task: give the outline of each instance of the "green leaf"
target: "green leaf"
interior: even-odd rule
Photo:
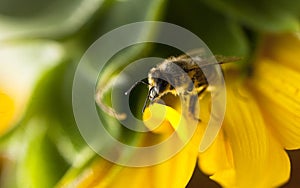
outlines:
[[[12,138],[8,147],[6,151],[8,159],[14,162],[16,166],[6,166],[7,170],[10,174],[6,174],[10,178],[5,178],[3,182],[4,187],[37,188],[41,187],[45,188],[49,187],[50,188],[58,181],[68,168],[68,165],[60,155],[56,147],[47,136],[47,132],[48,126],[49,121],[45,121],[45,119],[40,118],[36,118],[27,123],[27,130],[18,130],[18,133],[13,136],[16,136]]]
[[[279,1],[281,0],[269,1],[265,0],[261,1],[254,1],[248,0],[244,1],[232,0],[202,0],[207,4],[226,15],[227,16],[237,20],[242,24],[250,28],[258,31],[279,32],[290,32],[299,30],[299,13],[300,5],[299,1]]]
[[[17,38],[34,37],[58,37],[75,32],[93,15],[102,4],[104,0],[75,0],[71,2],[67,0],[45,1],[32,0],[28,1],[9,0],[5,0],[0,2],[0,41]]]
[[[94,32],[98,32],[99,34],[98,36],[118,27],[128,24],[136,22],[152,20],[159,20],[163,13],[163,9],[165,4],[166,4],[166,0],[141,1],[139,0],[128,0],[126,1],[115,1],[107,11],[102,14],[101,22]],[[122,68],[123,66],[127,65],[130,61],[134,59],[143,52],[149,48],[149,45],[138,45],[124,50],[115,56],[103,74],[104,75],[100,75],[101,79],[105,82],[111,78],[111,74],[115,71]],[[144,32],[140,33],[136,33],[136,38],[148,38],[152,37],[155,29],[156,28],[145,28]],[[117,40],[113,42],[118,42]]]
[[[206,5],[198,1],[190,1],[189,3],[177,0],[171,1],[168,7],[167,17],[167,21],[177,24],[188,29],[195,34],[204,41],[214,54],[246,57],[249,53],[249,44],[245,34],[240,25],[234,20],[230,19],[215,11],[210,8]],[[178,11],[178,7],[180,7],[180,11]]]
[[[25,127],[28,120],[29,121],[33,118],[39,117],[43,117],[45,121],[53,122],[47,125],[51,127],[48,131],[49,137],[56,145],[62,156],[71,164],[77,156],[76,156],[81,150],[87,146],[81,136],[75,121],[72,108],[72,85],[74,74],[75,68],[76,68],[72,62],[68,60],[62,63],[50,71],[41,78],[36,86],[34,93],[31,98],[30,104],[28,107],[25,119],[22,123]]]
[[[99,23],[99,27],[95,28],[96,32],[100,35],[111,30],[129,23],[142,21],[153,20],[159,20],[162,15],[164,6],[166,4],[166,0],[141,1],[139,0],[129,0],[125,1],[116,1],[110,5],[109,9],[102,13],[101,22]],[[147,53],[150,48],[150,44],[140,44],[124,49],[113,57],[109,62],[103,71],[99,74],[99,81],[98,88],[104,88],[112,81],[114,77],[122,68],[130,63],[141,55]],[[150,23],[148,28],[143,28],[143,31],[139,33],[135,33],[136,38],[141,38],[145,39],[153,37],[156,27],[155,29]],[[111,127],[118,127],[119,122],[114,120],[107,116],[104,118],[107,119]],[[104,98],[108,104],[110,103],[109,98]],[[114,41],[112,38],[112,42],[119,43],[119,41]],[[87,73],[87,75],[91,73]]]

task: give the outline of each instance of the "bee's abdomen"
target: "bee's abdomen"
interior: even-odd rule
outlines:
[[[204,85],[208,85],[207,79],[206,78],[204,74],[200,68],[199,68],[192,70],[188,73],[193,82],[195,87],[198,88],[196,87],[200,87]]]

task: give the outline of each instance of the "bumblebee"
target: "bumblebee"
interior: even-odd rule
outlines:
[[[166,59],[161,63],[151,69],[148,74],[148,81],[139,81],[134,84],[124,95],[128,95],[132,89],[136,86],[141,83],[148,85],[149,89],[148,94],[143,107],[142,112],[144,111],[149,101],[150,101],[150,104],[157,102],[165,95],[170,93],[176,96],[181,96],[184,100],[189,112],[194,115],[195,118],[198,119],[195,113],[195,108],[198,100],[207,89],[208,89],[209,85],[208,80],[216,78],[217,77],[210,67],[208,67],[212,65],[238,61],[240,58],[236,57],[214,56],[206,58],[202,56],[199,52],[185,54],[177,57],[171,57]],[[211,77],[209,79],[205,76]],[[205,72],[206,74],[202,73]]]

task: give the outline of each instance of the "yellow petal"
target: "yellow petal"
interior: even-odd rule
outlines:
[[[300,72],[300,39],[299,35],[293,34],[279,34],[275,35],[267,36],[264,40],[262,50],[262,54],[261,54],[263,58],[268,58],[272,60],[290,67]]]
[[[230,145],[227,139],[224,138],[224,135],[222,131],[221,131],[214,142],[205,152],[201,153],[199,153],[199,157],[198,164],[200,169],[205,173],[209,175],[215,174],[216,173],[225,169],[231,169],[233,168],[232,153]]]
[[[226,139],[229,141],[232,151],[233,165],[233,169],[225,169],[217,171],[211,178],[226,187],[240,187],[244,188],[251,187],[273,187],[285,182],[289,176],[289,161],[281,145],[273,143],[277,141],[272,138],[268,129],[266,127],[261,112],[254,99],[248,92],[246,88],[228,83],[231,86],[227,88],[227,110],[222,130]],[[279,167],[284,169],[283,171],[279,170]],[[277,171],[273,173],[274,169]],[[271,161],[270,158],[274,158]]]
[[[236,180],[236,176],[235,171],[232,167],[231,169],[221,170],[217,171],[214,175],[210,176],[210,179],[215,180],[213,181],[219,182],[220,185],[222,185],[222,187],[231,188],[235,188]]]
[[[270,128],[274,130],[274,134],[279,138],[283,146],[287,149],[299,149],[300,147],[300,87],[299,83],[300,79],[300,73],[285,66],[277,63],[268,59],[261,59],[257,64],[254,75],[253,79],[251,81],[251,86],[255,91],[255,95],[265,115]]]
[[[12,120],[14,116],[15,110],[15,105],[13,100],[11,97],[4,93],[3,92],[2,94],[0,90],[0,136],[1,135],[10,127]]]
[[[217,136],[215,140],[209,148],[204,152],[200,152],[198,158],[198,164],[201,171],[208,175],[212,175],[221,170],[228,169],[233,167],[231,147],[228,141],[224,135],[224,131],[220,131]],[[208,120],[209,120],[210,114],[207,110],[201,110],[201,114],[200,115],[201,119],[203,118],[205,123],[207,124]],[[207,96],[202,100],[200,101],[202,106],[207,106],[209,103],[208,96]]]
[[[282,146],[274,136],[270,135],[269,141],[269,154],[267,158],[266,167],[267,171],[264,173],[268,174],[264,176],[266,177],[265,181],[265,187],[279,187],[279,185],[281,185],[285,183],[289,180],[290,176],[291,167],[289,158]]]
[[[151,188],[155,187],[164,188],[181,188],[186,186],[193,173],[196,163],[198,152],[201,134],[199,134],[200,128],[198,128],[192,138],[184,147],[184,148],[177,153],[171,158],[157,165],[145,167],[128,167],[117,165],[99,158],[83,173],[74,180],[70,181],[67,180],[61,183],[58,187],[64,187],[72,185],[74,187],[103,187],[116,188],[129,186],[132,188]],[[182,124],[178,126],[178,119],[184,119],[179,121],[182,123],[189,122],[179,115],[180,114],[173,109],[159,104],[154,104],[151,108],[156,111],[152,111],[151,116],[147,121],[162,122],[156,129],[160,129],[160,131],[154,133],[150,132],[143,135],[140,141],[142,145],[150,145],[156,142],[158,138],[163,140],[170,134],[169,130],[179,131]],[[157,156],[163,155],[168,150],[172,149],[176,143],[170,143],[169,145],[157,150]],[[159,108],[164,108],[166,113],[161,113],[163,110]],[[189,124],[184,124],[184,126],[189,126]]]
[[[163,134],[168,133],[168,135],[174,132],[178,127],[181,118],[177,111],[170,107],[158,104],[154,104],[156,105],[151,105],[147,108],[145,110],[143,117],[145,125],[148,129],[155,133]]]

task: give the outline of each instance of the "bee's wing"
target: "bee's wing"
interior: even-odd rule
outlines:
[[[230,63],[235,62],[242,60],[242,59],[241,57],[231,56],[216,55],[214,56],[217,61],[218,64]]]
[[[179,59],[185,59],[193,57],[200,56],[200,57],[204,55],[205,53],[205,52],[204,48],[198,48],[200,49],[196,49],[189,51],[188,52],[177,57]]]
[[[189,62],[190,66],[191,69],[195,69],[195,68],[200,66],[201,67],[210,66],[208,65],[222,64],[227,63],[240,61],[242,58],[234,56],[227,56],[219,55],[211,56],[209,57],[205,56],[205,50],[202,48],[198,49],[196,49],[188,52],[175,58],[177,60],[179,60]]]

